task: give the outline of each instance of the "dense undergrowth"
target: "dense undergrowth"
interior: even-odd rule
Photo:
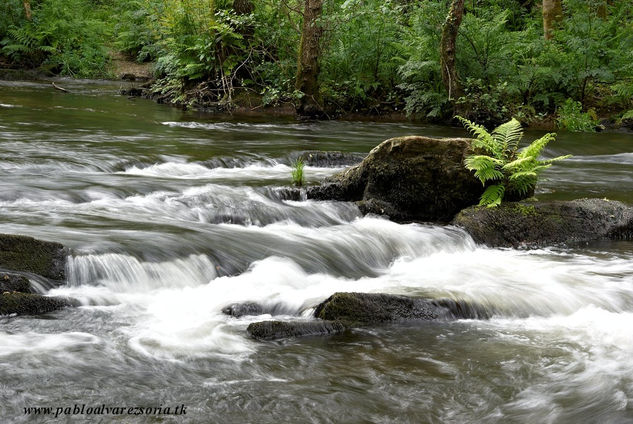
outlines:
[[[564,0],[564,17],[552,40],[544,40],[540,1],[469,0],[457,41],[457,66],[465,96],[450,102],[441,80],[439,50],[440,33],[450,2],[443,0],[416,2],[405,0],[325,0],[321,24],[323,28],[319,81],[324,106],[330,116],[346,113],[384,114],[403,111],[412,117],[432,121],[449,121],[456,111],[470,120],[495,125],[515,116],[526,124],[551,120],[570,130],[592,130],[603,116],[618,120],[633,119],[633,0],[610,2],[598,0]],[[22,0],[4,0],[0,5],[0,60],[4,66],[39,68],[48,73],[81,77],[112,77],[108,64],[109,52],[120,51],[137,61],[154,63],[156,81],[151,90],[169,101],[192,105],[217,104],[232,105],[247,100],[265,106],[291,103],[303,95],[295,89],[298,47],[300,43],[303,1],[297,0],[187,0],[32,0],[32,20],[26,19]]]

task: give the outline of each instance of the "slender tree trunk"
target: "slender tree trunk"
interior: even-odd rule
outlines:
[[[449,13],[442,27],[442,31],[440,45],[440,63],[442,74],[442,80],[448,92],[449,100],[456,99],[462,95],[462,90],[456,68],[456,41],[460,24],[462,20],[464,12],[464,0],[452,0]]]
[[[30,1],[28,0],[23,0],[23,4],[25,11],[25,15],[27,20],[32,20],[32,15]]]
[[[597,7],[597,16],[601,19],[606,19],[608,14],[608,4],[612,4],[606,0],[603,0]]]
[[[562,0],[543,0],[542,7],[544,34],[545,39],[548,40],[552,39],[555,27],[562,21],[563,17]]]
[[[233,5],[233,10],[237,16],[243,16],[251,14],[254,10],[254,6],[252,0],[234,0]],[[253,38],[254,33],[254,29],[252,25],[248,24],[240,27],[237,31],[242,36],[244,40],[249,41]]]
[[[318,81],[319,75],[320,41],[323,33],[323,29],[317,21],[322,16],[323,0],[305,0],[302,35],[299,49],[298,60],[298,66],[296,80],[296,89],[304,93],[298,106],[297,111],[301,116],[320,117],[323,113],[319,93],[319,86]]]
[[[233,5],[233,9],[237,15],[247,15],[253,12],[254,8],[253,4],[251,0],[234,0]]]

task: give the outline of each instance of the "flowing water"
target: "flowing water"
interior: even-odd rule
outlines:
[[[478,247],[464,231],[448,226],[394,223],[377,217],[363,217],[352,203],[284,200],[293,158],[307,149],[366,153],[383,139],[399,135],[464,136],[460,129],[407,124],[352,122],[299,123],[286,119],[222,118],[188,112],[116,95],[117,84],[62,81],[72,94],[52,90],[49,83],[0,82],[0,233],[25,234],[71,246],[67,284],[47,293],[77,297],[83,306],[36,317],[0,317],[0,422],[85,422],[86,416],[25,416],[24,407],[114,406],[169,407],[185,404],[187,414],[176,417],[90,417],[95,422],[234,422],[597,423],[633,423],[633,242],[602,242],[585,246],[527,251]],[[466,320],[357,329],[341,335],[259,343],[246,337],[247,324],[270,316],[232,318],[221,314],[222,307],[234,302],[255,301],[278,308],[286,319],[308,319],[313,307],[336,291],[385,292],[474,301],[495,312],[490,320]],[[561,135],[546,155],[575,154],[573,158],[548,171],[536,194],[540,200],[589,196],[633,202],[633,135],[613,134]],[[336,173],[341,167],[306,167],[309,184]]]

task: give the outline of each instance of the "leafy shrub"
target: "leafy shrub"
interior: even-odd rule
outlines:
[[[18,63],[23,63],[29,66],[41,66],[53,73],[78,77],[101,76],[106,74],[107,53],[103,41],[106,37],[106,25],[92,15],[91,2],[83,0],[45,0],[33,7],[33,21],[25,21],[19,26],[14,25],[7,31],[7,35],[2,41],[2,53]]]
[[[582,112],[582,107],[580,102],[569,99],[568,98],[563,105],[557,111],[558,116],[557,121],[559,127],[572,132],[595,132],[598,124],[597,120],[595,117],[595,112],[592,114],[588,112]]]
[[[550,132],[519,151],[519,144],[524,134],[519,120],[513,119],[499,126],[491,134],[482,126],[476,124],[462,117],[458,116],[463,125],[476,137],[471,145],[484,153],[467,156],[465,160],[465,168],[475,172],[474,176],[479,179],[486,188],[480,199],[480,206],[494,207],[498,206],[506,195],[525,196],[535,188],[540,172],[549,167],[556,161],[570,157],[570,155],[562,156],[547,160],[539,160],[538,157],[549,142],[555,139],[556,135]]]

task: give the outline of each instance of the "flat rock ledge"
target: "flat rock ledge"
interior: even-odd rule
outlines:
[[[65,267],[68,250],[62,244],[54,242],[42,241],[28,236],[0,234],[0,268],[13,271],[33,273],[41,276],[61,284],[66,278]]]
[[[497,208],[471,207],[463,210],[455,217],[453,224],[466,230],[477,243],[484,244],[491,247],[508,247],[533,248],[556,245],[570,245],[605,239],[618,240],[633,240],[633,208],[621,202],[602,199],[579,199],[570,201],[534,202],[512,202],[504,203]]]
[[[10,273],[0,273],[0,293],[11,292],[32,293],[31,284],[28,278],[21,275]]]
[[[446,299],[435,300],[418,297],[414,297],[375,293],[346,293],[340,292],[334,294],[316,307],[314,314],[315,321],[263,321],[250,324],[247,329],[248,334],[253,338],[259,340],[275,340],[307,336],[323,336],[337,334],[351,328],[371,326],[393,323],[464,319],[484,319],[489,317],[489,312],[482,307]]]
[[[250,324],[247,328],[247,331],[251,337],[257,340],[275,340],[307,336],[318,336],[331,335],[343,332],[346,328],[342,323],[334,321],[326,321],[319,320],[315,321],[263,321]]]
[[[15,292],[5,292],[0,295],[0,315],[35,315],[47,313],[68,307],[74,307],[79,306],[79,302],[73,299],[58,297],[51,297],[35,294]]]
[[[65,268],[68,249],[58,243],[38,240],[28,236],[0,234],[0,315],[12,316],[17,315],[36,315],[50,312],[68,307],[78,306],[79,302],[75,299],[60,297],[50,297],[35,293],[42,292],[51,287],[61,285],[66,279]]]

